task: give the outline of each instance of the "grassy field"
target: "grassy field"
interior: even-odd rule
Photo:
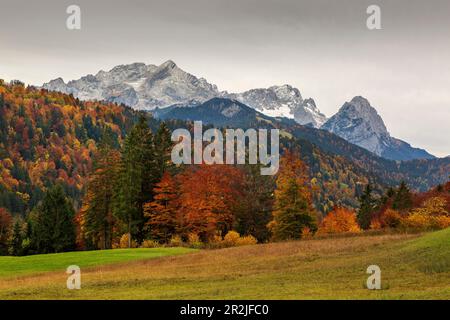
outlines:
[[[161,257],[181,254],[195,251],[195,250],[184,248],[157,248],[155,249],[120,249],[114,250],[92,251],[72,252],[53,254],[26,256],[22,257],[0,256],[0,282],[2,278],[21,276],[32,274],[34,275],[46,272],[60,270],[64,270],[70,265],[77,265],[82,269],[91,267],[100,266],[116,263],[144,260]]]
[[[65,289],[67,275],[61,270],[34,275],[30,273],[19,277],[5,276],[0,279],[0,299],[450,299],[450,229],[423,235],[383,235],[300,241],[250,246],[217,250],[203,250],[189,254],[151,259],[110,265],[82,268],[82,290]],[[365,288],[367,266],[377,264],[382,270],[382,290],[369,290]],[[2,263],[0,259],[0,273],[4,273]]]

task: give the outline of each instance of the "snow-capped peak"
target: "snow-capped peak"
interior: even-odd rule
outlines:
[[[311,98],[304,100],[299,90],[289,85],[286,84],[281,86],[274,86],[267,88],[254,89],[238,94],[229,94],[227,95],[269,116],[276,117],[285,117],[294,119],[299,123],[304,125],[309,124],[315,127],[320,127],[326,120],[326,116],[321,113],[316,106],[314,100]]]
[[[299,90],[287,84],[279,86],[273,86],[268,88],[254,89],[241,93],[236,94],[224,92],[219,92],[217,86],[209,83],[206,79],[197,77],[180,69],[173,60],[168,60],[159,66],[140,63],[134,63],[126,65],[118,65],[108,71],[101,70],[95,75],[88,75],[76,80],[71,81],[66,84],[62,79],[55,79],[43,85],[45,89],[70,93],[81,100],[105,100],[125,104],[136,109],[152,110],[157,107],[162,108],[173,105],[201,103],[214,97],[225,97],[235,99],[269,116],[276,117],[285,117],[294,119],[301,124],[309,124],[315,127],[319,127],[326,121],[326,117],[319,110],[312,99],[303,100],[302,96]]]

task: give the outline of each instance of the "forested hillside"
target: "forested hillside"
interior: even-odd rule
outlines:
[[[76,208],[80,208],[87,176],[92,172],[94,156],[104,135],[112,136],[114,146],[118,147],[137,120],[140,114],[132,109],[114,104],[98,102],[82,102],[70,95],[27,87],[19,82],[8,84],[0,83],[0,206],[15,214],[31,210],[42,198],[45,190],[57,183],[62,185],[67,195],[73,199]],[[252,124],[269,128],[277,127],[282,130],[281,146],[298,150],[310,173],[314,204],[319,211],[325,213],[336,205],[357,207],[358,203],[357,197],[361,194],[365,185],[371,182],[376,193],[380,195],[385,187],[398,185],[403,179],[414,189],[427,189],[433,185],[445,182],[450,168],[450,159],[419,160],[398,163],[380,158],[328,132],[298,125],[293,121],[281,120],[249,114]],[[192,129],[191,121],[167,120],[168,128],[186,127]],[[160,122],[147,115],[149,125],[155,131]],[[230,122],[222,125],[231,126]]]
[[[0,207],[5,207],[13,213],[22,213],[32,208],[42,199],[44,191],[59,182],[78,207],[87,176],[92,169],[92,155],[97,151],[97,144],[105,133],[110,132],[117,146],[136,119],[136,113],[127,108],[112,104],[104,104],[96,102],[82,102],[68,95],[27,87],[18,82],[8,86],[0,81]]]

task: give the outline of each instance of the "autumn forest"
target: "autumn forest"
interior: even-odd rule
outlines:
[[[194,248],[216,248],[344,234],[437,230],[450,227],[450,185],[445,172],[449,167],[436,162],[413,161],[401,164],[381,159],[330,136],[312,135],[308,128],[274,123],[269,125],[282,130],[280,171],[274,176],[262,176],[258,165],[174,165],[169,157],[172,149],[171,130],[182,127],[192,130],[192,122],[173,120],[158,121],[149,113],[135,111],[125,106],[111,103],[79,100],[70,95],[34,88],[17,81],[8,84],[0,81],[0,255],[25,255],[80,250],[172,246],[186,246]]]

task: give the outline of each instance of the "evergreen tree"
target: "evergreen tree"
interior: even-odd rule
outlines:
[[[317,214],[312,205],[310,189],[308,183],[307,172],[305,164],[296,156],[287,150],[281,160],[280,167],[276,183],[275,199],[273,215],[273,219],[268,226],[271,231],[275,240],[300,239],[303,231],[306,227],[314,232],[317,228],[316,220]]]
[[[126,138],[122,150],[121,159],[118,168],[118,176],[115,187],[115,192],[113,214],[126,226],[126,230],[131,236],[129,239],[129,245],[131,248],[131,239],[135,239],[140,243],[144,238],[144,228],[145,220],[143,208],[144,203],[153,200],[153,186],[156,181],[153,136],[145,117],[141,116],[138,122],[132,129]]]
[[[363,193],[360,197],[360,207],[357,214],[357,219],[359,224],[362,229],[369,229],[372,217],[372,215],[375,210],[375,200],[372,196],[372,188],[370,184],[368,184],[365,189]]]
[[[90,177],[81,213],[82,217],[81,221],[83,233],[88,243],[93,243],[95,248],[108,249],[112,247],[113,219],[111,202],[113,197],[113,190],[110,183],[116,179],[117,171],[116,165],[120,159],[120,155],[118,151],[113,149],[115,140],[112,136],[110,131],[106,131],[100,144],[98,153],[95,158],[94,171]]]
[[[19,220],[16,220],[15,224],[14,224],[12,237],[10,243],[10,254],[14,256],[18,256],[22,255],[23,252],[22,247],[23,238],[22,225]]]
[[[36,207],[33,216],[31,242],[38,253],[52,253],[73,250],[75,247],[75,228],[73,220],[74,216],[74,210],[72,204],[65,196],[61,186],[57,185],[47,191],[42,202]]]
[[[412,197],[411,193],[409,189],[404,181],[402,181],[398,189],[395,193],[394,199],[393,202],[392,207],[394,210],[403,211],[411,208],[412,206]]]
[[[259,165],[245,165],[244,169],[243,190],[242,200],[239,202],[237,214],[236,213],[235,230],[242,235],[252,235],[260,242],[269,241],[270,233],[266,225],[270,222],[272,216],[273,198],[273,194],[275,187],[275,182],[273,176],[261,175]]]
[[[171,133],[167,126],[165,122],[161,122],[160,126],[155,136],[154,151],[155,165],[156,175],[155,179],[158,181],[162,178],[163,174],[167,171],[172,174],[174,169],[174,165],[171,159],[171,151],[173,146],[173,142],[171,140]]]

